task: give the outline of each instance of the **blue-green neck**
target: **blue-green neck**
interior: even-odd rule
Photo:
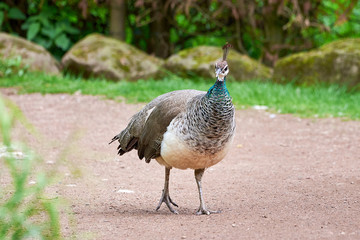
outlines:
[[[226,79],[225,77],[223,81],[219,81],[217,80],[213,86],[209,89],[206,95],[208,97],[216,97],[225,96],[230,97],[230,95],[226,86]]]

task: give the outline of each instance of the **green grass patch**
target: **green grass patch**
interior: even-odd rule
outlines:
[[[227,84],[229,91],[237,108],[247,108],[256,105],[265,105],[272,111],[282,113],[289,113],[304,117],[340,117],[346,119],[360,119],[360,92],[350,92],[343,88],[335,85],[303,87],[292,84],[282,85],[266,82],[253,81],[241,82],[232,82],[230,80]],[[159,80],[141,80],[134,82],[125,81],[115,82],[111,82],[101,79],[93,79],[85,80],[80,77],[68,76],[51,76],[39,73],[27,73],[23,75],[12,75],[3,77],[0,81],[0,87],[15,87],[19,89],[19,93],[31,93],[38,92],[43,94],[50,93],[74,93],[80,90],[82,94],[93,95],[102,95],[111,99],[119,99],[120,96],[125,98],[128,103],[147,102],[164,93],[175,90],[184,89],[194,89],[206,91],[215,82],[211,80],[200,79],[194,80],[181,78],[177,76],[169,76]]]

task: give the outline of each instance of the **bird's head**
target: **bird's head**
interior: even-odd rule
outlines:
[[[215,71],[216,77],[218,81],[224,81],[224,79],[227,75],[229,73],[229,69],[228,65],[226,61],[220,61],[215,64]]]
[[[228,43],[227,43],[222,47],[223,51],[223,56],[222,60],[216,63],[215,66],[215,72],[217,80],[218,81],[224,81],[225,78],[229,72],[229,69],[228,64],[226,60],[228,53],[229,48],[233,46],[232,45]]]

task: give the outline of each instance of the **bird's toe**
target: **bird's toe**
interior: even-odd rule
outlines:
[[[221,213],[221,210],[216,211],[212,211],[205,208],[199,207],[199,208],[196,213],[196,215],[208,215],[212,214]]]
[[[162,196],[156,209],[157,212],[160,208],[163,202],[164,203],[165,203],[171,212],[175,214],[179,214],[178,213],[172,206],[172,205],[178,207],[178,205],[172,200],[168,194],[164,194],[164,191],[162,195]]]

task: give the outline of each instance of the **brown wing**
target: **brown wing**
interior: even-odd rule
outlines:
[[[202,94],[205,94],[205,92],[193,90],[179,90],[162,95],[158,97],[145,106],[142,110],[133,116],[128,125],[122,132],[114,137],[111,142],[119,139],[120,146],[118,147],[120,156],[121,155],[133,149],[137,149],[139,158],[141,159],[145,157],[146,162],[150,162],[150,160],[160,156],[161,144],[163,136],[167,129],[167,127],[176,116],[182,112],[186,111],[186,105],[189,100],[195,96]]]
[[[194,91],[186,90],[188,91],[178,91],[174,94],[169,96],[162,101],[158,103],[149,116],[145,124],[140,138],[138,144],[138,155],[141,160],[144,156],[147,163],[152,159],[160,156],[161,144],[163,136],[166,131],[168,126],[173,119],[181,113],[186,111],[186,106],[188,101],[195,96],[201,94],[205,94],[204,92]]]

